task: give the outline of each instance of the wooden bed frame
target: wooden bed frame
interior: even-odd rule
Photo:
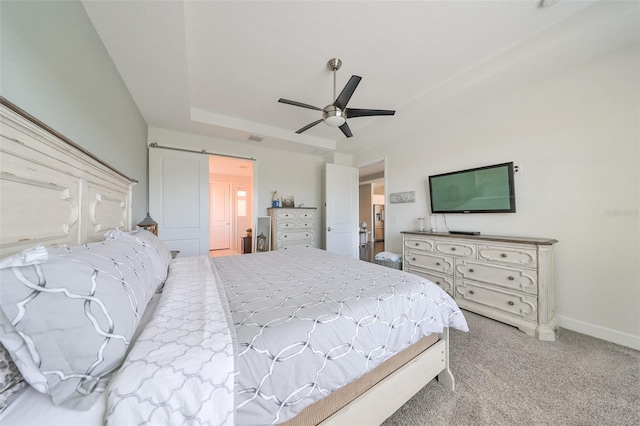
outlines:
[[[320,425],[333,426],[363,424],[372,425],[379,425],[401,407],[429,382],[436,377],[441,384],[451,391],[455,388],[454,378],[449,368],[449,332],[446,328],[444,333],[440,335],[440,340],[390,375],[379,382],[366,392],[324,421]]]
[[[131,212],[132,188],[136,181],[122,174],[0,96],[0,258],[38,244],[48,246],[66,244],[73,245],[102,240],[106,231],[117,226],[129,231],[132,225]],[[435,377],[449,390],[454,390],[454,378],[449,368],[449,333],[447,328],[437,342],[325,420],[321,425],[380,424]]]

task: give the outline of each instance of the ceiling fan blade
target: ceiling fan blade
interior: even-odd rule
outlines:
[[[395,114],[395,110],[386,110],[364,109],[346,109],[345,111],[348,118],[352,118],[370,116],[389,116]]]
[[[295,133],[300,134],[305,131],[309,129],[323,121],[324,120],[320,119],[318,120],[313,122],[307,125],[295,132]]]
[[[363,77],[353,75],[352,76],[336,99],[333,105],[343,110],[345,109],[347,104],[354,92]]]
[[[353,136],[349,127],[347,123],[345,122],[344,124],[339,127],[339,128],[347,138],[351,137]]]
[[[321,108],[310,105],[295,101],[279,98],[278,102],[291,105],[310,109],[315,110],[322,111],[322,109]]]

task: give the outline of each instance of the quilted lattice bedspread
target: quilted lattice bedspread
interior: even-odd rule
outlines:
[[[219,279],[225,290],[237,338],[238,362],[236,425],[277,424],[292,418],[305,407],[354,380],[426,335],[442,332],[444,327],[453,327],[464,331],[468,330],[464,317],[451,297],[436,285],[423,278],[401,271],[331,254],[321,250],[309,248],[292,251],[278,251],[212,259]]]
[[[235,372],[233,334],[223,291],[219,290],[208,256],[177,258],[171,265],[170,275],[165,284],[162,296],[152,318],[129,353],[123,365],[110,382],[107,393],[106,425],[234,425],[234,392]]]

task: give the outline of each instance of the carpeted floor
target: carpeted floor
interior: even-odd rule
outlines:
[[[384,423],[385,426],[400,425],[587,425],[640,425],[640,352],[629,348],[563,329],[556,331],[556,342],[543,342],[532,338],[514,328],[464,310],[470,329],[469,334],[452,329],[450,362],[456,381],[456,390],[452,393],[432,381]]]

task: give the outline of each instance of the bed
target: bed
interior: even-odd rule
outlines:
[[[433,284],[413,274],[338,256],[316,249],[270,252],[224,258],[193,257],[172,259],[159,239],[144,231],[131,231],[131,186],[136,182],[89,155],[6,100],[2,100],[0,257],[12,256],[13,264],[0,269],[4,294],[0,304],[7,318],[0,328],[11,323],[29,348],[53,350],[57,356],[37,358],[37,349],[29,354],[38,367],[31,384],[16,395],[0,416],[2,424],[97,424],[181,424],[195,421],[210,424],[380,424],[434,377],[453,391],[454,380],[449,367],[448,326],[467,331],[463,315],[450,297]],[[71,313],[78,311],[93,337],[65,343],[67,328],[80,323]],[[89,295],[68,287],[62,292],[49,291],[59,274],[66,283],[84,280],[91,283]],[[91,374],[69,374],[62,370],[83,357],[92,360],[98,347],[99,361],[91,361]],[[70,318],[46,317],[61,302]],[[28,213],[46,209],[52,216],[42,223]],[[38,317],[30,322],[41,327],[38,334],[24,324],[35,311]],[[100,294],[112,280],[119,296]],[[65,368],[47,366],[66,358]],[[69,279],[74,273],[86,278]]]

